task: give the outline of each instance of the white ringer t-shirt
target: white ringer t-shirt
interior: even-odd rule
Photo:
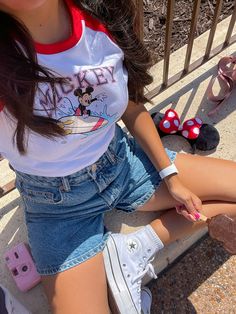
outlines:
[[[60,124],[66,131],[67,135],[61,138],[48,139],[30,130],[27,130],[28,145],[26,154],[21,156],[12,140],[16,125],[14,121],[7,116],[5,107],[0,111],[0,152],[12,165],[17,170],[29,174],[52,177],[69,175],[95,162],[106,150],[114,134],[116,121],[120,119],[128,104],[127,72],[123,64],[124,55],[121,49],[116,45],[103,25],[86,13],[75,7],[71,0],[67,0],[67,4],[70,11],[73,25],[73,33],[69,38],[59,43],[47,45],[35,43],[39,63],[55,72],[61,76],[67,78],[68,84],[56,84],[56,100],[57,106],[56,110],[52,109],[52,92],[49,86],[41,83],[35,97],[34,110],[36,115],[50,116],[58,120]]]

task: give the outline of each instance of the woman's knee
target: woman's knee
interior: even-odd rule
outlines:
[[[234,183],[236,179],[236,163],[232,161],[209,157],[200,156],[187,154],[178,154],[176,161],[176,165],[179,170],[179,175],[181,182],[199,197],[204,201],[218,200],[235,202],[236,200],[235,192]]]

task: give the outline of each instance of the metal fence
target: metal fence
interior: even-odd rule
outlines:
[[[199,13],[200,10],[201,0],[194,0],[190,29],[184,65],[182,70],[174,76],[169,77],[169,68],[171,49],[171,37],[173,28],[173,24],[175,0],[168,0],[167,5],[166,27],[165,42],[164,62],[162,80],[161,84],[147,93],[147,98],[151,99],[159,93],[182,78],[186,75],[200,66],[216,55],[229,45],[236,41],[236,35],[232,35],[232,33],[236,18],[236,6],[235,4],[224,42],[212,50],[212,46],[217,25],[224,0],[217,0],[207,43],[205,50],[200,58],[191,64],[190,63],[193,47]],[[143,20],[144,16],[143,12],[143,0],[134,0],[136,5],[136,12],[135,27],[140,37],[143,38],[144,23]],[[15,181],[13,180],[1,188],[0,189],[0,198],[14,189],[15,185]],[[2,159],[0,155],[0,163]]]
[[[195,0],[193,6],[190,30],[188,38],[187,48],[185,58],[183,69],[172,77],[169,77],[169,69],[171,49],[171,39],[173,27],[175,0],[168,0],[167,3],[166,28],[163,72],[161,84],[150,91],[146,95],[148,99],[151,99],[167,88],[181,79],[186,75],[194,70],[212,58],[232,43],[236,41],[236,35],[232,35],[233,29],[236,19],[236,4],[234,7],[232,15],[224,41],[212,50],[212,46],[217,25],[224,1],[222,0],[217,0],[211,25],[208,39],[205,51],[203,51],[202,56],[197,60],[191,64],[190,63],[198,20],[200,10],[201,0]],[[136,25],[137,31],[141,38],[143,37],[143,0],[135,0],[137,8]]]

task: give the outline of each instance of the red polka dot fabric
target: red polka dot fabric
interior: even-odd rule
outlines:
[[[199,136],[201,125],[202,127],[202,120],[199,118],[194,118],[187,120],[181,126],[180,120],[176,111],[172,109],[168,109],[165,113],[165,114],[158,127],[163,132],[169,134],[174,134],[180,131],[182,135],[183,136],[188,139],[195,139]]]

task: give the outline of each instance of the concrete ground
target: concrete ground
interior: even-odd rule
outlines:
[[[150,286],[154,295],[152,313],[236,313],[235,304],[236,279],[235,272],[236,257],[230,257],[218,246],[213,248],[213,244],[209,238],[198,244],[197,240],[206,234],[206,229],[191,237],[176,242],[163,250],[155,260],[155,269],[159,273],[163,270],[192,245],[197,242],[196,247],[189,252],[184,258],[180,260],[156,282],[151,282]],[[236,113],[235,90],[219,112],[210,119],[206,114],[214,105],[207,100],[206,91],[210,81],[217,71],[217,64],[221,57],[235,53],[236,44],[235,43],[208,62],[153,99],[155,106],[147,105],[150,112],[159,111],[163,112],[168,108],[174,108],[179,114],[181,121],[196,116],[201,117],[205,123],[211,123],[215,125],[220,133],[221,141],[216,151],[208,153],[208,155],[229,159],[236,160]],[[9,273],[4,264],[3,253],[10,247],[22,241],[28,241],[23,216],[22,207],[18,192],[15,190],[6,196],[0,199],[0,282],[4,285],[27,307],[35,314],[46,314],[50,312],[40,284],[25,294],[18,291]],[[106,216],[106,225],[115,232],[129,232],[148,223],[156,217],[155,213],[144,214],[144,213],[125,215],[114,211]],[[172,136],[164,139],[164,145],[179,152],[190,152],[188,143],[183,139]],[[171,74],[177,73],[181,69],[185,47],[172,54],[170,69]],[[195,41],[192,62],[202,55],[206,45],[207,35],[206,32]],[[14,175],[8,167],[7,162],[3,160],[0,164],[0,180],[1,184],[7,183]],[[229,18],[219,24],[214,43],[215,47],[222,42],[227,29]],[[150,89],[155,85],[159,85],[162,72],[162,61],[151,69],[155,80]],[[197,265],[196,270],[193,266]]]
[[[222,248],[220,244],[215,242],[208,236],[206,236],[186,253],[186,254],[175,262],[166,270],[161,274],[157,280],[151,282],[148,287],[152,290],[153,299],[151,313],[159,314],[163,313],[180,314],[236,314],[236,258],[231,256]]]

